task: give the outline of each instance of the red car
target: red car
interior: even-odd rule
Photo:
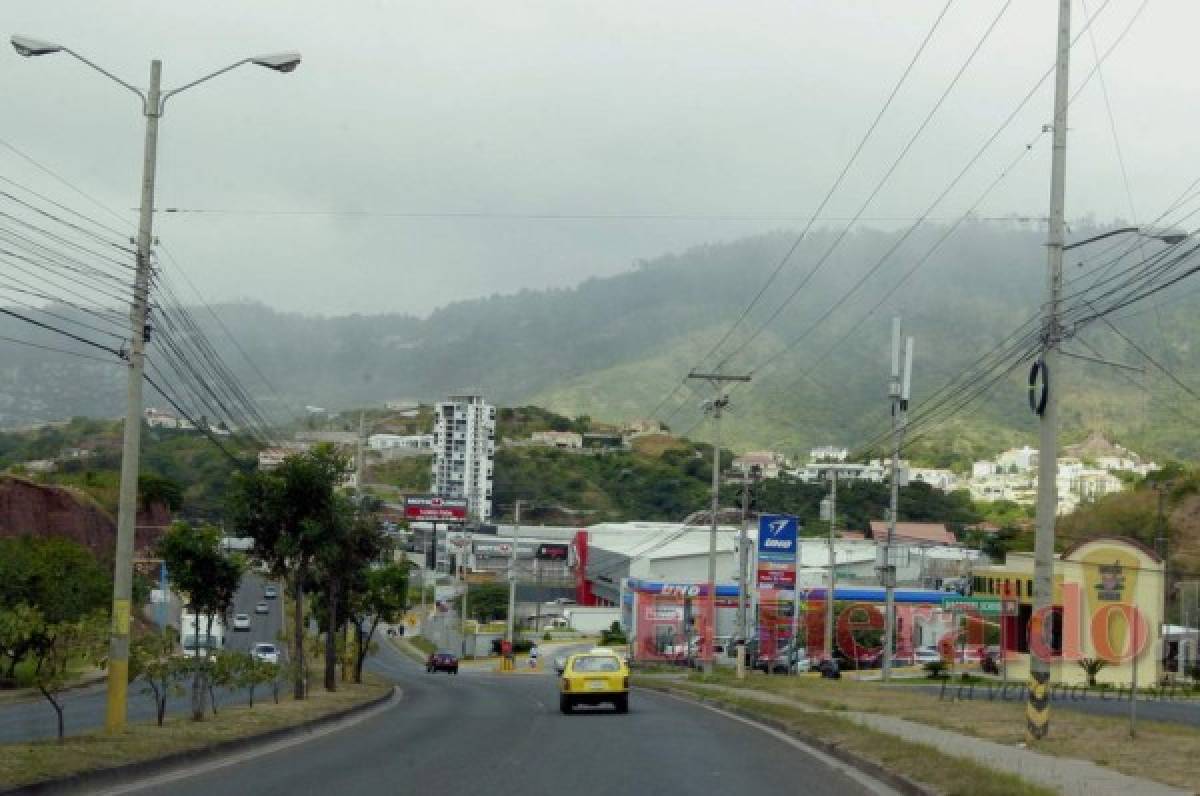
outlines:
[[[443,651],[439,651],[429,655],[426,665],[427,672],[431,673],[439,671],[444,671],[451,674],[458,674],[459,660],[454,654]]]

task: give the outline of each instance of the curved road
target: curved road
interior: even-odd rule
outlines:
[[[211,770],[203,768],[186,778],[125,792],[179,796],[242,793],[285,796],[338,793],[369,794],[424,793],[464,794],[513,793],[524,795],[585,796],[592,794],[780,794],[796,792],[848,796],[873,792],[837,769],[776,737],[703,708],[657,694],[634,692],[630,713],[622,716],[603,708],[562,715],[558,710],[555,678],[547,675],[504,676],[489,674],[431,675],[384,643],[372,668],[397,682],[405,692],[399,704],[346,729],[250,760]]]

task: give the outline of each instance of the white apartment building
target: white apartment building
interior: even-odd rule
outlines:
[[[480,395],[453,396],[435,405],[434,418],[432,480],[432,492],[438,496],[467,498],[469,517],[481,522],[491,518],[496,418],[496,408],[485,402]]]

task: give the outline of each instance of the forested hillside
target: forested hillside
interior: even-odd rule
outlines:
[[[767,446],[793,453],[817,443],[860,444],[887,427],[886,386],[890,316],[902,314],[906,331],[916,337],[913,408],[1038,311],[1045,287],[1043,234],[1035,224],[979,221],[962,226],[926,261],[924,255],[945,230],[931,225],[898,246],[898,233],[858,228],[813,272],[837,231],[816,231],[805,241],[760,302],[714,357],[704,357],[766,280],[793,239],[790,231],[710,245],[636,264],[624,275],[586,281],[572,290],[530,291],[453,304],[422,318],[394,315],[323,318],[273,312],[269,300],[214,308],[271,386],[254,371],[205,309],[194,315],[257,400],[277,417],[294,417],[306,403],[339,408],[404,397],[429,401],[463,389],[479,390],[500,406],[535,403],[568,415],[613,421],[658,415],[679,432],[694,428],[707,385],[679,387],[682,376],[695,363],[755,375],[751,385],[733,389],[724,440],[737,448]],[[1071,359],[1055,377],[1064,397],[1061,412],[1068,441],[1093,430],[1158,458],[1200,456],[1200,437],[1192,433],[1200,408],[1179,386],[1152,367],[1144,374]],[[122,368],[13,346],[0,369],[0,421],[7,426],[77,414],[116,414],[121,406]],[[956,465],[1034,436],[1021,367],[942,426],[913,443],[921,458]],[[1200,330],[1188,279],[1158,296],[1112,316],[1120,330],[1185,384],[1200,384],[1200,354],[1192,342]],[[1098,321],[1066,345],[1076,353],[1146,367],[1144,356]],[[1072,252],[1067,278],[1091,271],[1099,252],[1080,269]],[[9,319],[0,332],[41,340]],[[1079,224],[1070,235],[1080,239],[1098,230]],[[834,310],[834,303],[861,279],[861,287]],[[770,327],[750,341],[750,334],[777,312]]]

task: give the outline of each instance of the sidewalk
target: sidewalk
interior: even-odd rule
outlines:
[[[933,746],[946,754],[971,760],[986,767],[1016,774],[1028,781],[1070,796],[1186,796],[1192,792],[1140,778],[1133,777],[1088,761],[1051,756],[1027,749],[975,738],[904,719],[859,711],[827,711],[802,702],[762,691],[711,684],[690,684],[689,690],[705,691],[789,707],[805,712],[840,716],[863,726],[909,741]]]

